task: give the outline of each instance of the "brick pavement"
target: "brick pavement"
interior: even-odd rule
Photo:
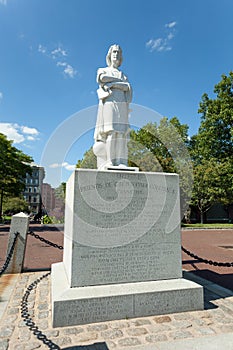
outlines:
[[[225,262],[233,262],[233,229],[210,230],[196,229],[194,230],[182,230],[182,245],[192,252],[204,258]],[[24,270],[26,271],[42,269],[50,269],[52,263],[62,261],[62,251],[49,246],[43,243],[29,235],[25,253]],[[199,276],[212,281],[226,288],[233,290],[233,267],[229,268],[213,266],[205,264],[182,253],[183,268],[192,271]],[[58,227],[38,225],[30,225],[30,229],[36,233],[49,240],[60,245],[63,245],[63,227]],[[5,225],[0,227],[0,267],[5,260],[9,226]]]
[[[231,291],[227,292],[210,282],[203,280],[198,280],[205,285],[205,310],[176,314],[107,322],[73,327],[51,328],[50,276],[39,283],[36,290],[31,292],[29,304],[30,313],[37,326],[55,343],[63,349],[68,348],[87,350],[135,349],[140,350],[168,349],[175,348],[176,343],[179,349],[199,349],[196,344],[196,340],[209,340],[222,342],[222,339],[232,339],[233,345],[233,295]],[[43,274],[42,272],[21,273],[16,281],[7,307],[1,321],[0,330],[0,350],[48,349],[45,345],[34,336],[25,325],[20,315],[20,304],[24,291],[30,283]],[[220,261],[232,261],[232,248],[233,230],[220,230],[220,232],[198,230],[194,232],[182,231],[182,243],[186,248],[203,257]],[[62,257],[62,252],[46,245],[28,236],[29,242],[27,249],[26,266],[36,268],[43,262],[48,268],[52,262],[61,261]],[[207,277],[212,281],[216,281],[218,276],[222,285],[228,285],[233,290],[232,268],[220,268],[212,266],[207,266],[183,254],[183,267],[193,271],[197,275]],[[32,227],[43,236],[62,245],[63,233],[58,230],[52,230],[42,233],[42,227]],[[3,229],[0,233],[2,244],[0,250],[4,248],[6,244],[7,233]],[[233,350],[233,347],[220,347],[216,345],[215,349]],[[12,280],[12,275],[5,275],[6,280]],[[186,345],[195,342],[192,348]],[[192,274],[192,279],[199,278]],[[208,345],[205,349],[209,349]]]
[[[24,271],[33,270],[43,270],[51,268],[51,264],[62,261],[63,252],[48,245],[36,239],[29,234],[27,237],[27,243],[25,251],[24,267]],[[30,225],[29,229],[43,237],[51,241],[60,245],[63,245],[63,225],[60,230],[60,226],[46,226],[37,224]],[[2,266],[5,260],[10,225],[5,225],[0,227],[0,266]]]
[[[185,248],[203,258],[219,262],[233,262],[233,230],[231,229],[208,230],[204,229],[197,229],[193,230],[181,230],[182,238],[182,244]],[[199,276],[212,281],[226,288],[233,290],[233,267],[221,267],[205,264],[196,259],[190,257],[183,252],[182,257],[183,268],[193,272]]]
[[[50,276],[44,279],[38,284],[37,288],[30,293],[29,301],[28,305],[30,314],[33,320],[42,332],[51,340],[61,348],[66,349],[70,348],[77,349],[95,350],[132,349],[139,347],[146,350],[148,345],[152,349],[159,349],[159,345],[172,344],[185,339],[185,344],[190,341],[195,339],[199,341],[207,336],[211,339],[216,336],[226,334],[231,336],[233,329],[233,293],[222,288],[210,282],[200,279],[197,281],[205,286],[205,310],[159,316],[145,317],[90,324],[80,326],[57,328],[52,328],[51,321],[50,280]],[[43,275],[43,272],[20,273],[9,301],[8,306],[2,318],[0,330],[0,350],[18,350],[49,349],[44,344],[35,337],[25,324],[20,314],[20,305],[23,294],[28,286],[39,277]],[[197,278],[187,271],[184,277],[192,279]],[[226,350],[230,350],[231,348],[223,347]],[[182,349],[188,349],[187,346]]]

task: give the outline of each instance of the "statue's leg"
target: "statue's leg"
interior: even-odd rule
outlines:
[[[125,134],[126,133],[117,133],[116,140],[116,165],[123,165],[127,166],[128,164],[128,149],[127,144],[128,140]]]
[[[116,133],[114,132],[109,132],[106,139],[106,152],[107,158],[106,165],[115,165],[116,153]]]
[[[103,141],[96,141],[94,145],[93,146],[93,151],[97,158],[97,168],[101,170],[105,165],[106,161],[106,143]]]

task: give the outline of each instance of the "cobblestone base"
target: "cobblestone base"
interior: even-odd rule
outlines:
[[[60,347],[64,349],[74,346],[82,346],[92,344],[96,344],[85,348],[92,350],[98,349],[105,350],[133,348],[139,345],[149,345],[186,338],[187,339],[226,333],[233,331],[233,296],[227,295],[223,297],[218,294],[205,289],[205,310],[167,315],[98,323],[82,326],[58,328],[52,328],[51,321],[50,280],[50,276],[41,281],[38,285],[36,289],[31,291],[28,305],[31,316],[33,320],[41,331],[51,340]],[[20,314],[20,305],[23,294],[30,283],[44,274],[40,272],[28,273],[21,274],[16,284],[7,308],[3,316],[0,329],[0,350],[20,350],[47,349],[47,346],[37,339],[25,324]]]

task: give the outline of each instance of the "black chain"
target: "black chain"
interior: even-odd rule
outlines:
[[[185,253],[193,258],[197,259],[201,262],[207,264],[215,266],[224,267],[233,267],[233,262],[218,262],[206,259],[203,258],[198,256],[198,255],[192,253],[186,249],[183,246],[181,247],[182,249]]]
[[[29,234],[36,238],[37,239],[38,239],[42,242],[43,242],[49,245],[59,249],[62,250],[63,250],[63,246],[61,246],[46,239],[42,237],[37,234],[36,235],[33,231],[29,231],[28,234]]]
[[[35,289],[40,282],[42,280],[50,275],[50,271],[37,279],[27,287],[27,289],[23,296],[21,303],[21,316],[23,319],[25,323],[37,338],[39,340],[43,342],[50,349],[55,349],[59,350],[61,349],[58,345],[54,343],[49,339],[47,337],[43,332],[39,330],[38,326],[33,321],[28,310],[28,299],[32,290]]]
[[[19,234],[19,232],[14,233],[15,236],[10,249],[5,261],[5,262],[0,271],[0,276],[4,273],[8,266],[13,255],[14,250],[16,243],[17,238]]]

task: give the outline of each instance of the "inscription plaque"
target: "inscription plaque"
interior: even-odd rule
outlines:
[[[64,264],[72,287],[130,282],[134,282],[178,278],[182,276],[181,266],[180,231],[179,220],[180,216],[179,207],[179,189],[178,178],[177,174],[153,173],[143,173],[95,171],[81,169],[74,172],[73,176],[67,184],[67,192],[74,192],[74,196],[70,197],[66,204]]]

